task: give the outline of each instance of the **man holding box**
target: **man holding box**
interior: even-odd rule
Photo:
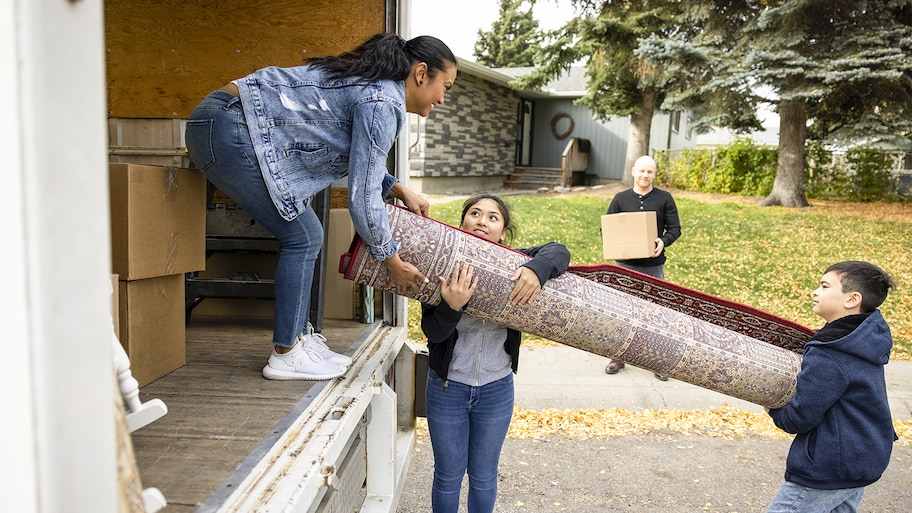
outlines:
[[[672,195],[666,191],[654,188],[653,184],[656,177],[657,165],[654,159],[645,155],[638,158],[632,168],[633,188],[616,193],[608,208],[607,214],[614,214],[623,212],[656,211],[657,237],[654,242],[655,248],[651,257],[626,260],[615,260],[616,265],[646,274],[664,280],[664,265],[666,258],[664,250],[681,236],[681,227],[676,205]],[[614,374],[624,367],[624,362],[612,358],[604,371],[608,374]],[[656,372],[656,378],[666,382],[668,377]]]

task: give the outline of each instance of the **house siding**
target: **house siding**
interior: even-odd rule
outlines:
[[[572,137],[590,140],[590,150],[588,164],[589,168],[588,172],[606,178],[620,178],[620,174],[623,170],[627,129],[629,125],[626,119],[614,119],[606,124],[592,120],[587,107],[574,105],[572,99],[536,101],[533,114],[535,140],[533,145],[532,158],[533,165],[539,167],[560,167],[562,152]],[[569,114],[573,120],[573,129],[565,139],[556,139],[551,128],[552,119],[562,113]],[[612,175],[612,170],[618,170],[617,176]]]
[[[513,90],[468,74],[460,74],[453,88],[447,94],[445,103],[436,107],[426,119],[410,114],[411,134],[409,143],[410,179],[411,184],[429,184],[428,178],[457,178],[461,180],[436,180],[437,189],[455,191],[459,189],[478,190],[492,187],[484,184],[501,183],[513,170],[515,159],[517,131],[516,117],[519,104],[519,95]],[[429,192],[428,187],[420,187],[425,192]]]
[[[534,133],[532,165],[539,167],[560,167],[561,155],[570,137],[590,140],[590,152],[588,160],[588,173],[601,180],[621,180],[623,173],[626,156],[627,142],[630,124],[627,117],[614,117],[607,121],[599,121],[592,118],[587,107],[573,104],[574,99],[563,99],[549,100],[536,100],[534,110]],[[670,115],[663,112],[657,112],[652,121],[650,135],[650,151],[693,146],[693,142],[684,137],[684,118],[679,133],[670,133]],[[552,118],[561,113],[567,113],[574,119],[574,128],[565,139],[556,139],[551,129]]]

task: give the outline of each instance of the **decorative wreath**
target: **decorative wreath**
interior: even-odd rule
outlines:
[[[569,114],[565,112],[561,112],[556,114],[555,114],[551,121],[550,125],[552,134],[556,139],[560,140],[564,139],[572,133],[575,123],[573,117]],[[557,128],[558,123],[565,118],[569,120],[569,126],[564,132],[558,133]]]

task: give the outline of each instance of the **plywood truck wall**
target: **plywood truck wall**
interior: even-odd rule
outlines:
[[[187,118],[193,107],[209,92],[256,69],[270,65],[291,66],[301,64],[305,57],[330,55],[354,48],[371,35],[386,30],[386,0],[230,0],[218,2],[210,0],[162,0],[156,1],[104,0],[108,114],[109,118]]]

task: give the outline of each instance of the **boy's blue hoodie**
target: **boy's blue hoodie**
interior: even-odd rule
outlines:
[[[888,466],[893,443],[897,438],[893,428],[884,375],[884,366],[888,361],[893,342],[889,327],[879,311],[847,316],[826,324],[805,346],[805,352],[797,380],[796,393],[787,405],[769,412],[776,425],[786,432],[796,434],[787,457],[785,480],[799,485],[817,489],[840,489],[866,486],[878,480]]]

